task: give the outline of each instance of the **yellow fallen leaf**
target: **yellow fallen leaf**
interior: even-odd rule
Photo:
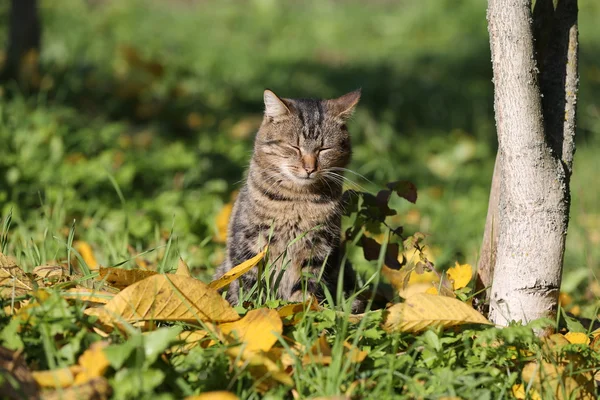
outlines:
[[[106,357],[103,349],[107,346],[107,342],[95,342],[80,356],[78,360],[81,371],[76,375],[74,383],[76,385],[82,384],[95,378],[103,376],[110,364]]]
[[[514,384],[512,387],[512,392],[514,397],[519,400],[524,400],[525,398],[525,389],[523,384]]]
[[[102,377],[97,377],[82,384],[60,389],[56,389],[52,391],[43,391],[43,400],[82,400],[86,399],[103,400],[108,400],[111,393],[111,388],[106,378]]]
[[[188,266],[182,258],[179,258],[177,272],[176,270],[176,275],[191,277],[191,274]]]
[[[381,270],[382,274],[393,287],[398,291],[404,290],[407,288],[411,275],[412,271],[402,268],[400,270],[392,269],[385,265],[383,265]]]
[[[449,327],[458,325],[471,323],[484,324],[491,324],[487,319],[474,309],[459,300],[453,298],[422,293],[414,295],[402,303],[396,304],[387,310],[383,326],[383,330],[390,331],[417,332],[432,327]]]
[[[208,334],[207,330],[199,329],[201,330],[188,331],[184,331],[179,334],[177,338],[180,341],[184,342],[184,343],[176,345],[171,348],[171,352],[186,352],[199,345],[207,338]]]
[[[582,360],[576,358],[582,355],[575,355],[561,363],[553,363],[542,361],[541,363],[533,362],[526,364],[522,371],[522,381],[529,385],[541,395],[541,398],[549,398],[561,400],[575,398],[575,399],[588,400],[596,399],[595,392],[595,384],[592,372],[587,370],[575,372],[573,370],[577,371],[577,367],[568,368],[568,363],[573,363],[577,364]]]
[[[439,295],[439,293],[436,287],[432,286],[429,286],[424,292],[424,293],[432,295]]]
[[[245,351],[253,352],[260,351],[267,351],[278,341],[278,337],[282,334],[283,325],[280,316],[276,310],[265,308],[258,309],[249,311],[242,319],[234,322],[220,324],[219,329],[229,343],[242,343]]]
[[[312,298],[302,303],[291,303],[284,306],[278,309],[277,311],[280,317],[283,321],[284,325],[294,325],[300,322],[302,313],[309,310],[317,311],[320,309],[316,298]]]
[[[564,337],[572,344],[584,344],[589,345],[590,343],[590,339],[587,334],[579,332],[569,332],[564,335]]]
[[[303,365],[315,364],[330,365],[333,360],[333,353],[325,335],[321,335],[317,341],[313,345],[307,354],[306,353],[302,359]],[[343,356],[344,360],[349,360],[353,363],[359,363],[363,361],[368,354],[366,351],[362,351],[346,341],[344,341]]]
[[[197,279],[173,274],[155,274],[126,288],[113,298],[103,308],[88,309],[84,312],[89,315],[98,315],[103,323],[110,326],[121,321],[132,322],[153,320],[158,321],[179,321],[191,323],[200,320],[204,321],[227,322],[239,320],[239,316],[226,300],[224,300],[218,292]]]
[[[228,223],[229,221],[233,206],[233,200],[232,202],[225,204],[216,217],[215,222],[217,230],[217,233],[215,237],[215,241],[219,243],[225,243],[227,238]]]
[[[547,336],[542,338],[543,349],[548,352],[558,352],[564,346],[570,344],[570,343],[564,335],[557,333]]]
[[[93,270],[97,269],[99,265],[95,257],[92,249],[90,245],[83,241],[77,241],[74,243],[74,247],[77,251],[82,257],[88,267]]]
[[[398,291],[399,296],[405,299],[415,295],[419,293],[424,293],[437,294],[437,288],[433,287],[431,283],[416,283],[408,286],[404,289]]]
[[[72,288],[62,293],[62,297],[66,299],[73,300],[79,300],[94,303],[101,304],[105,304],[115,296],[115,294],[107,291],[87,289],[88,288]]]
[[[265,249],[252,258],[242,263],[228,271],[219,278],[209,283],[209,287],[216,290],[220,289],[226,286],[257,265],[263,258],[267,250]]]
[[[293,386],[293,380],[287,372],[280,366],[276,360],[272,360],[268,355],[261,352],[255,353],[247,352],[243,352],[241,347],[237,346],[227,350],[227,354],[234,360],[238,360],[237,365],[248,370],[253,377],[261,383],[257,387],[257,391],[264,393],[270,388],[279,383],[289,386]]]
[[[111,268],[99,267],[99,276],[95,279],[105,282],[113,287],[121,289],[125,288],[150,276],[156,275],[158,273],[154,271],[136,269],[128,270],[120,268]]]
[[[184,400],[238,400],[239,398],[234,394],[230,392],[224,391],[215,391],[211,392],[206,392],[199,395],[185,397]]]
[[[456,262],[454,267],[449,268],[446,273],[448,277],[451,281],[453,285],[453,289],[456,290],[466,287],[471,280],[473,274],[473,270],[471,264],[460,264]]]
[[[61,369],[38,371],[33,371],[32,374],[33,377],[40,387],[45,388],[54,388],[71,386],[74,382],[75,375],[78,371],[77,367],[75,373],[72,367],[59,368]]]

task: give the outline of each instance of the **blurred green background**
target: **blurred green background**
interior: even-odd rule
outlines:
[[[252,149],[252,139],[261,118],[263,88],[270,88],[283,97],[333,97],[362,86],[363,97],[350,127],[354,146],[353,170],[365,176],[348,175],[355,183],[354,188],[375,191],[390,180],[407,179],[416,184],[420,193],[416,206],[398,202],[399,215],[394,221],[409,232],[424,231],[437,265],[444,267],[457,261],[476,263],[484,225],[490,182],[497,143],[493,115],[493,87],[484,0],[364,1],[177,1],[41,0],[39,8],[43,29],[39,75],[33,76],[35,91],[5,81],[0,91],[0,212],[3,219],[12,211],[12,223],[6,251],[30,266],[64,258],[74,220],[75,238],[90,242],[101,265],[113,265],[146,250],[157,249],[143,256],[154,262],[182,255],[201,277],[207,278],[223,256],[223,244],[218,242],[217,215],[239,186]],[[577,147],[572,185],[572,205],[565,268],[565,283],[569,292],[595,281],[600,268],[600,95],[600,2],[584,0],[580,1],[580,86]],[[8,37],[9,3],[0,4],[0,37],[6,45]]]

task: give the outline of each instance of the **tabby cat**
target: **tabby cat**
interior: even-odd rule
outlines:
[[[324,298],[323,284],[336,297],[342,252],[341,245],[342,173],[351,158],[351,146],[346,124],[360,98],[360,91],[354,91],[336,99],[325,100],[280,98],[268,89],[264,91],[265,114],[255,140],[254,149],[246,180],[235,203],[229,225],[226,260],[217,268],[217,278],[238,264],[254,256],[269,243],[270,283],[277,290],[276,297],[290,301],[301,301],[304,293],[313,293],[319,300]],[[256,284],[259,271],[255,268],[230,284],[226,299],[237,305],[240,285],[247,291]],[[354,271],[349,267],[343,271],[343,289],[347,297],[353,292],[355,283]],[[354,312],[363,306],[356,299],[353,303]]]

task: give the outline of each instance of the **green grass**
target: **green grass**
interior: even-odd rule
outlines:
[[[223,256],[224,246],[213,239],[217,233],[215,218],[240,183],[251,152],[253,135],[262,110],[262,90],[267,87],[284,96],[332,97],[362,86],[363,97],[349,129],[353,137],[354,155],[351,168],[367,178],[351,176],[357,187],[376,193],[386,182],[403,179],[415,182],[420,194],[416,206],[399,201],[392,204],[400,213],[392,222],[405,227],[406,233],[423,232],[441,270],[458,261],[476,264],[483,230],[496,143],[493,114],[493,90],[484,1],[358,2],[311,1],[303,3],[267,1],[237,2],[84,2],[77,0],[47,0],[40,3],[43,26],[41,90],[27,94],[10,82],[0,90],[0,216],[4,222],[11,215],[10,229],[2,230],[1,252],[15,256],[26,270],[50,262],[79,258],[72,241],[81,239],[92,245],[96,257],[103,266],[135,266],[136,258],[146,260],[164,272],[175,268],[181,255],[199,278],[207,282]],[[296,372],[296,387],[302,397],[340,393],[356,380],[359,393],[386,398],[392,393],[409,398],[459,395],[467,398],[506,397],[521,368],[507,360],[514,350],[507,346],[495,349],[477,347],[481,340],[501,337],[526,349],[538,344],[529,331],[516,327],[505,330],[430,332],[416,337],[404,334],[387,336],[373,322],[359,335],[334,315],[310,315],[290,333],[300,343],[310,345],[325,328],[334,344],[349,338],[370,352],[366,362],[357,369],[310,366]],[[572,205],[565,263],[565,287],[587,318],[597,315],[600,265],[600,193],[598,182],[600,139],[600,32],[597,27],[600,6],[590,1],[580,4],[581,74],[577,147],[571,187]],[[141,334],[121,343],[137,356],[127,360],[129,367],[111,376],[116,398],[168,397],[227,387],[244,398],[256,398],[249,375],[231,369],[223,348],[198,349],[168,365],[139,356],[148,346]],[[68,365],[98,337],[82,329],[88,319],[58,296],[50,304],[57,314],[39,314],[43,321],[14,338],[5,326],[0,342],[10,348],[25,346],[29,360],[38,360],[40,368]],[[375,269],[354,248],[349,255],[366,277]],[[8,9],[0,7],[0,22],[6,27]],[[284,389],[274,389],[272,398],[283,397]],[[51,342],[58,331],[66,341]],[[0,38],[6,40],[7,29],[0,29]]]

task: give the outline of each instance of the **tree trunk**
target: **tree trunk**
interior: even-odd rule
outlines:
[[[18,81],[27,85],[35,85],[39,82],[38,63],[41,34],[40,22],[37,11],[37,0],[11,0],[9,40],[6,63],[2,75],[2,80],[16,79]]]
[[[495,162],[488,205],[488,210],[483,238],[480,250],[478,263],[477,267],[478,273],[476,284],[476,289],[477,295],[475,304],[477,309],[483,313],[488,313],[489,296],[493,274],[495,264],[499,229],[498,228],[498,216],[500,196],[501,166],[501,155],[498,151]]]
[[[552,317],[556,310],[560,284],[570,201],[569,186],[574,148],[576,91],[578,83],[577,70],[577,0],[560,0],[555,11],[551,0],[537,0],[535,16],[536,20],[536,30],[538,49],[534,51],[534,29],[532,23],[531,0],[488,0],[488,19],[495,89],[495,112],[500,154],[495,171],[495,180],[500,182],[500,193],[497,207],[490,207],[487,213],[497,212],[497,220],[491,229],[499,229],[490,298],[490,320],[503,326],[512,320],[526,322],[542,317]]]

